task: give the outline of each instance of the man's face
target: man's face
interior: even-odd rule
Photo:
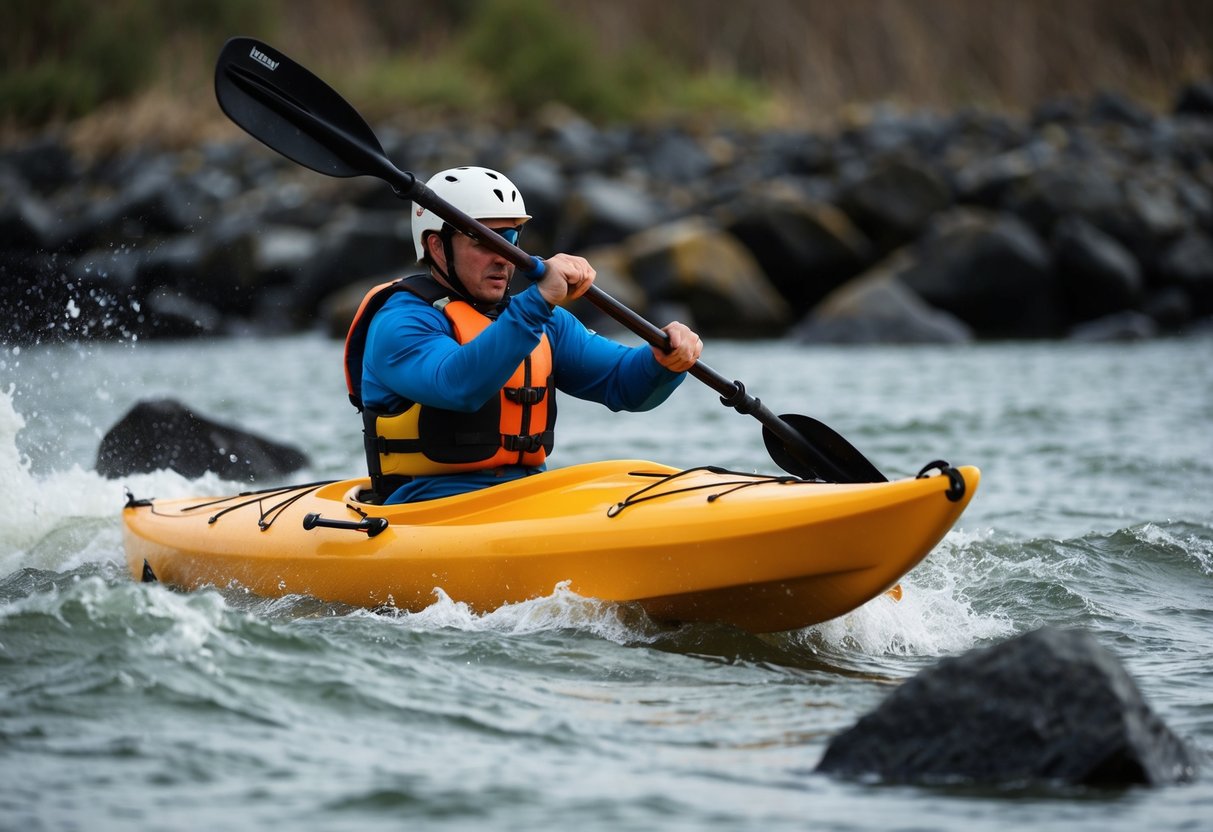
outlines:
[[[464,234],[456,233],[452,240],[453,253],[456,271],[463,285],[473,300],[483,303],[497,303],[503,299],[515,270],[514,266],[506,259]],[[449,270],[441,240],[437,233],[428,237],[427,243],[431,256],[445,272]],[[491,220],[482,220],[483,224],[491,229],[509,228],[519,224],[517,220],[509,219]]]

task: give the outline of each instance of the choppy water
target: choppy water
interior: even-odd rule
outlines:
[[[879,599],[847,617],[799,632],[759,638],[711,626],[659,627],[638,612],[555,591],[552,596],[478,617],[440,595],[422,614],[388,616],[292,598],[273,601],[211,590],[188,595],[130,581],[121,564],[120,509],[125,484],[141,497],[220,493],[244,487],[208,477],[191,483],[168,471],[107,482],[90,471],[101,435],[139,397],[174,395],[203,413],[305,446],[315,462],[298,480],[349,475],[361,466],[358,419],[345,401],[338,343],[305,336],[279,340],[38,348],[0,351],[0,829],[364,829],[373,824],[429,829],[1017,829],[1199,829],[1213,826],[1210,765],[1193,785],[1109,793],[1015,793],[864,786],[811,775],[829,737],[875,706],[895,683],[938,659],[1048,624],[1087,627],[1122,658],[1162,718],[1206,758],[1213,749],[1213,345],[1208,338],[1115,346],[1039,344],[936,348],[807,349],[780,344],[710,344],[705,361],[741,379],[776,410],[811,414],[842,432],[890,474],[909,474],[936,457],[983,467],[983,487],[956,529],[906,581],[903,602]],[[757,423],[720,406],[711,392],[691,380],[653,415],[618,415],[563,400],[557,465],[620,455],[771,471]]]

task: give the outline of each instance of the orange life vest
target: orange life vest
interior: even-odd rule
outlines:
[[[546,334],[512,374],[499,393],[474,412],[460,412],[409,402],[395,413],[374,412],[364,406],[361,397],[362,363],[370,320],[397,291],[409,291],[441,309],[451,324],[454,340],[467,345],[494,322],[466,301],[450,299],[448,291],[426,274],[378,285],[365,296],[347,334],[345,354],[346,380],[352,403],[364,414],[364,442],[373,489],[383,497],[392,477],[397,482],[412,476],[448,474],[513,465],[532,467],[541,465],[553,448],[556,411],[551,347]]]

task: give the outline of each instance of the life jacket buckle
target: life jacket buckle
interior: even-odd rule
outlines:
[[[533,405],[542,401],[547,391],[546,387],[527,387],[513,388],[507,387],[503,389],[505,397],[510,401],[518,404],[527,405]]]
[[[535,453],[542,447],[543,438],[542,434],[533,434],[531,435],[502,435],[503,447],[508,451],[512,452]]]

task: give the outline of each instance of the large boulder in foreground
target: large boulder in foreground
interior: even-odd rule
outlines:
[[[195,478],[211,471],[228,480],[262,480],[289,474],[308,464],[307,456],[298,449],[199,416],[179,402],[169,399],[139,401],[102,439],[95,468],[101,475],[110,478],[165,469],[171,469],[189,478]]]
[[[902,684],[879,708],[833,739],[816,770],[846,777],[874,777],[893,782],[932,784],[954,783],[1023,785],[1037,783],[1112,787],[1136,784],[1158,785],[1190,780],[1196,767],[1189,751],[1147,706],[1134,682],[1117,659],[1086,632],[1045,628],[988,648],[943,661]]]

